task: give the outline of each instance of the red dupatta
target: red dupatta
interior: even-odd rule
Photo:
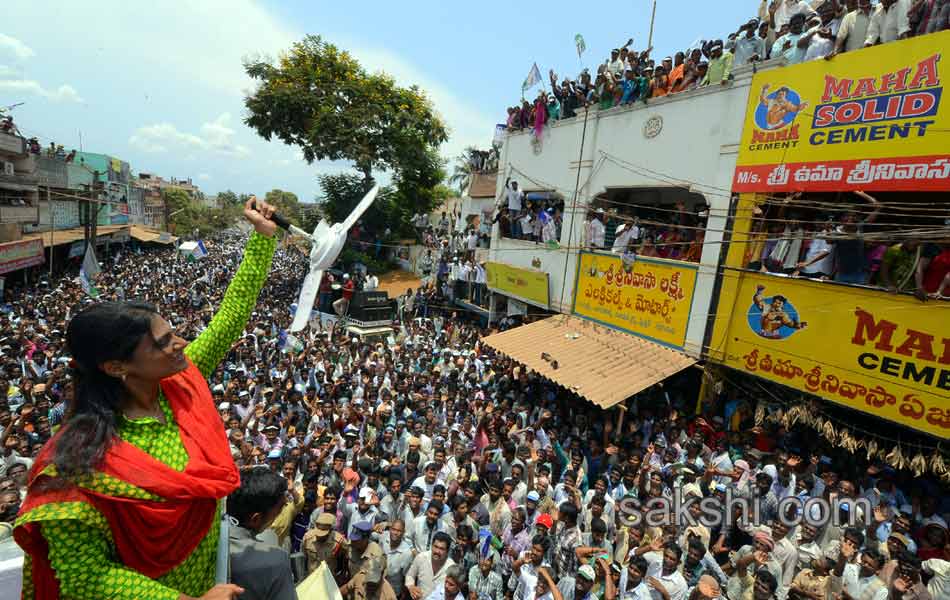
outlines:
[[[180,437],[190,460],[183,472],[176,471],[127,442],[118,439],[107,452],[98,471],[160,497],[162,502],[110,496],[74,486],[59,490],[48,491],[38,489],[37,484],[48,477],[41,472],[51,463],[58,433],[41,451],[31,472],[27,496],[20,512],[21,516],[45,504],[82,501],[94,506],[106,519],[109,524],[119,561],[124,565],[153,579],[162,576],[181,564],[207,535],[215,516],[218,500],[225,497],[240,485],[240,477],[230,451],[223,424],[215,408],[207,383],[198,368],[189,362],[187,369],[162,381],[161,386],[179,427]],[[32,578],[36,600],[53,600],[59,598],[59,584],[48,558],[48,547],[38,522],[23,523],[14,530],[14,539],[32,559]]]

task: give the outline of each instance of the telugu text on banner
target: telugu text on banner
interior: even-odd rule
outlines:
[[[722,348],[715,353],[726,365],[945,439],[950,433],[950,336],[946,327],[950,319],[950,303],[922,303],[911,296],[896,296],[868,289],[741,272],[735,299],[721,298],[722,316],[728,322],[715,325],[726,329]]]
[[[733,185],[735,192],[828,191],[861,190],[898,191],[950,191],[950,150],[945,133],[950,127],[950,99],[943,100],[943,72],[950,67],[941,57],[950,47],[950,30],[843,54],[830,61],[821,60],[758,72],[753,79]]]
[[[579,256],[573,314],[682,350],[685,342],[697,273],[697,265],[677,261],[637,257],[631,261],[626,261],[619,256],[585,252]]]

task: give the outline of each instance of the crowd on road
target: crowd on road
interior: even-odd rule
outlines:
[[[522,98],[521,104],[508,108],[507,125],[509,130],[533,129],[537,131],[550,121],[575,117],[579,108],[596,106],[602,110],[706,87],[729,84],[734,68],[754,62],[780,58],[791,64],[820,59],[831,60],[840,53],[950,29],[950,2],[945,0],[807,0],[761,0],[757,14],[723,39],[702,40],[693,46],[665,57],[658,62],[652,57],[653,47],[640,51],[632,49],[633,39],[612,50],[609,57],[597,66],[595,75],[585,68],[576,78],[558,76],[553,70],[549,70],[550,92],[542,90],[533,102]]]
[[[757,398],[728,387],[697,405],[695,380],[687,372],[636,396],[626,410],[605,412],[480,343],[488,331],[477,322],[430,305],[426,320],[402,313],[388,340],[368,344],[342,330],[313,328],[289,341],[286,331],[308,259],[295,249],[280,249],[246,331],[208,381],[244,483],[228,502],[234,524],[252,532],[242,543],[278,546],[281,566],[258,574],[260,589],[268,589],[268,578],[304,577],[325,563],[346,598],[401,598],[408,600],[598,600],[939,599],[950,596],[950,495],[946,485],[833,446],[810,430],[756,421]],[[16,519],[34,456],[70,411],[71,369],[62,336],[71,315],[92,301],[73,279],[60,279],[9,289],[0,311],[0,448],[0,518],[7,525]],[[206,327],[238,265],[244,240],[232,237],[208,243],[209,256],[193,263],[177,259],[171,250],[126,251],[107,257],[97,285],[103,299],[142,299],[155,304],[180,335],[191,340]],[[825,499],[840,518],[824,522],[809,509]],[[285,581],[269,589],[287,591],[258,597],[293,598],[293,587]],[[439,253],[438,270],[445,274],[446,255]]]

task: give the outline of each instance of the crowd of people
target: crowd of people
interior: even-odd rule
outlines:
[[[828,196],[795,194],[771,200],[758,209],[754,219],[753,234],[745,253],[746,266],[763,272],[884,288],[890,291],[911,293],[921,300],[932,298],[950,299],[950,241],[947,236],[945,211],[930,209],[924,197],[920,202],[882,201],[867,192]]]
[[[597,600],[941,599],[950,595],[949,493],[946,485],[834,448],[811,430],[755,423],[757,399],[731,387],[697,405],[697,375],[686,372],[636,396],[625,411],[605,412],[480,343],[489,330],[444,306],[429,306],[419,320],[417,303],[397,316],[393,335],[385,342],[365,343],[340,329],[310,329],[291,344],[285,332],[308,260],[291,248],[279,250],[246,332],[208,382],[243,482],[227,503],[232,522],[232,574],[255,573],[247,593],[259,598],[294,598],[293,583],[325,564],[346,598],[425,600]],[[68,278],[9,288],[0,318],[0,448],[0,520],[9,525],[16,519],[34,456],[65,418],[72,394],[71,369],[63,334],[71,316],[91,301],[76,281]],[[239,262],[243,239],[223,238],[208,244],[209,256],[193,263],[175,259],[172,250],[143,250],[107,256],[97,285],[103,299],[142,299],[157,305],[179,335],[191,340],[206,327]],[[843,520],[794,524],[794,499],[826,499]],[[448,253],[438,252],[438,282],[447,283]],[[719,514],[719,522],[700,520],[701,511]],[[682,501],[684,511],[656,509]]]
[[[542,90],[533,102],[523,99],[520,105],[509,107],[506,124],[509,130],[533,129],[539,133],[548,122],[575,117],[579,108],[597,106],[600,110],[694,90],[701,87],[729,84],[733,68],[754,62],[782,58],[788,65],[821,58],[831,60],[838,54],[950,28],[950,3],[946,0],[855,0],[761,0],[756,17],[742,24],[724,39],[703,40],[698,45],[665,57],[658,62],[651,57],[653,47],[639,52],[631,49],[632,39],[611,51],[610,57],[597,66],[595,75],[585,68],[575,79],[566,76],[560,79],[553,70],[549,70],[550,92]]]
[[[415,264],[415,270],[422,278],[422,284],[413,296],[412,289],[397,299],[398,313],[408,318],[430,318],[430,307],[449,307],[456,299],[466,301],[479,306],[486,306],[488,301],[486,263],[484,256],[477,254],[477,249],[488,249],[492,224],[482,217],[477,226],[469,223],[461,231],[456,227],[461,217],[457,214],[443,211],[433,226],[428,217],[420,215],[421,219],[416,221],[423,248]]]
[[[525,193],[519,186],[518,182],[509,177],[506,181],[492,221],[499,224],[499,232],[501,236],[547,244],[559,244],[563,222],[564,200],[559,194],[539,193]]]
[[[678,201],[671,207],[633,207],[620,204],[608,204],[606,210],[602,206],[591,210],[585,223],[585,247],[597,250],[606,250],[617,254],[664,258],[699,263],[702,254],[708,208],[704,206],[698,206],[693,210],[688,210],[685,202]]]

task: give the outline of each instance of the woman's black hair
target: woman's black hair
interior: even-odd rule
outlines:
[[[103,363],[114,360],[125,361],[130,359],[143,336],[151,336],[152,319],[158,314],[154,306],[140,302],[102,302],[89,307],[76,314],[67,326],[66,343],[75,363],[73,370],[74,400],[70,415],[56,444],[53,462],[59,476],[73,481],[91,473],[99,464],[115,439],[121,403],[125,393],[121,380],[105,373],[100,367]]]

